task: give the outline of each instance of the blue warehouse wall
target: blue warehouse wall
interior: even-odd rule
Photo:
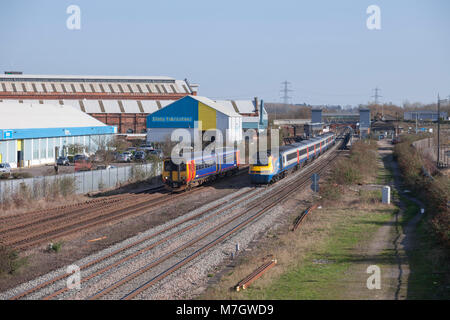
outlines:
[[[116,127],[112,126],[101,126],[97,127],[79,127],[57,128],[44,128],[22,129],[0,129],[0,140],[26,139],[37,138],[49,138],[53,137],[76,136],[90,135],[109,134],[113,134],[117,132]]]
[[[147,128],[194,128],[194,122],[198,120],[198,101],[188,96],[187,96],[151,114],[147,118]]]

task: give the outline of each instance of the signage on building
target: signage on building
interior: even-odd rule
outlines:
[[[3,130],[2,138],[5,139],[12,139],[13,137],[13,131],[11,130]]]

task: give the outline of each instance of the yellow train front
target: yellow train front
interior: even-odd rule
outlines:
[[[185,157],[181,157],[176,159],[169,158],[164,160],[162,178],[165,185],[172,191],[180,191],[205,182],[214,180],[218,177],[237,173],[239,169],[239,151],[231,148],[225,148],[208,155],[203,155],[201,152],[197,153],[192,153],[189,158]]]

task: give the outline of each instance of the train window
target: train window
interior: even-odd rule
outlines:
[[[290,161],[297,158],[297,152],[293,152],[289,154],[288,153],[286,157],[288,162],[289,161]]]
[[[306,154],[307,153],[307,149],[306,148],[301,150],[300,149],[299,155],[301,156]]]
[[[175,171],[177,170],[177,166],[170,160],[164,162],[164,170],[167,171]]]

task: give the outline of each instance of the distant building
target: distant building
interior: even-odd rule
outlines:
[[[115,125],[118,129],[118,133],[137,134],[146,134],[146,116],[187,95],[197,95],[198,85],[188,83],[187,80],[179,80],[163,76],[105,76],[73,75],[29,75],[9,72],[8,74],[0,75],[0,102],[8,102],[42,104],[68,105],[88,114],[107,125]]]
[[[412,111],[404,112],[404,120],[408,121],[417,121],[415,120],[422,121],[437,121],[438,119],[438,113],[437,111],[427,110],[418,110],[416,111]],[[440,114],[440,118],[443,119],[447,119],[448,117],[447,112],[441,112]]]

